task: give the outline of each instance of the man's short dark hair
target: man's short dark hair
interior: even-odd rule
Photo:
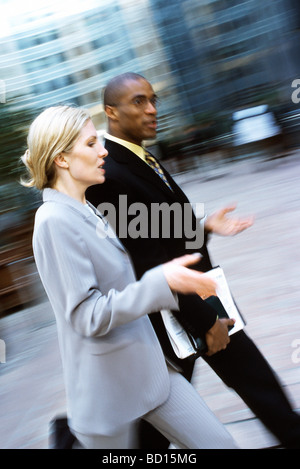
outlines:
[[[110,80],[104,90],[103,97],[103,101],[104,107],[108,105],[113,106],[117,105],[119,101],[122,94],[123,88],[124,83],[129,80],[133,80],[137,81],[142,79],[147,80],[143,76],[137,73],[133,72],[127,72],[116,76]]]

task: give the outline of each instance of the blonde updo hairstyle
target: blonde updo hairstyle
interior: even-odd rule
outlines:
[[[82,129],[91,117],[85,109],[69,106],[55,106],[47,109],[37,116],[30,126],[27,141],[28,148],[22,158],[22,160],[26,167],[29,173],[30,179],[26,181],[22,180],[21,183],[28,187],[35,187],[40,190],[49,187],[53,187],[56,179],[55,158],[63,152],[69,153],[77,140]]]

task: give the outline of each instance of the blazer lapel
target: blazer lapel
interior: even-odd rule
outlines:
[[[94,212],[94,214],[89,210],[83,204],[76,200],[54,189],[46,188],[43,192],[43,202],[54,202],[66,205],[72,210],[75,210],[81,213],[82,216],[86,219],[90,219],[95,225],[95,229],[97,234],[99,238],[106,239],[120,249],[126,252],[125,248],[121,242],[112,228],[107,221],[97,209],[89,202],[87,202],[89,206]],[[99,220],[97,223],[97,217]]]
[[[87,201],[88,204],[98,218],[101,219],[101,223],[97,222],[97,235],[106,239],[107,239],[113,244],[124,251],[126,251],[125,247],[123,245],[115,232],[107,220],[91,203]],[[93,216],[92,214],[91,212],[91,216]]]
[[[168,173],[165,171],[166,176],[169,183],[173,190],[173,192],[147,163],[143,161],[136,155],[128,149],[117,143],[107,139],[105,142],[105,147],[108,151],[109,156],[118,162],[118,163],[125,164],[130,168],[128,169],[138,177],[148,181],[166,194],[172,199],[176,200],[177,185],[174,182]]]

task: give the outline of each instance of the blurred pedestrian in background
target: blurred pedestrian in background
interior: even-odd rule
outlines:
[[[180,448],[236,448],[235,443],[230,435],[207,407],[193,387],[177,372],[167,366],[161,347],[147,315],[161,308],[178,309],[175,293],[214,294],[215,284],[201,274],[185,267],[194,264],[199,256],[184,256],[150,270],[138,281],[126,250],[99,213],[85,198],[85,191],[92,184],[101,184],[105,181],[104,160],[108,153],[98,140],[96,130],[87,112],[78,108],[60,106],[47,109],[34,120],[28,133],[28,149],[22,159],[30,172],[30,180],[25,184],[43,191],[43,203],[36,213],[33,238],[34,255],[39,274],[55,314],[65,378],[69,425],[83,448],[136,448],[135,429],[137,420],[143,418],[150,422]]]
[[[87,199],[97,206],[103,201],[112,203],[117,211],[116,221],[123,220],[122,213],[118,213],[120,196],[127,196],[127,206],[139,202],[147,206],[150,214],[152,204],[167,204],[171,207],[175,202],[184,207],[189,201],[170,175],[154,157],[142,145],[143,140],[156,138],[157,122],[157,97],[150,83],[143,77],[134,73],[126,73],[116,77],[109,82],[104,93],[104,106],[108,121],[108,133],[105,140],[105,146],[110,155],[106,167],[106,184],[91,186],[87,192]],[[217,318],[216,312],[199,295],[178,295],[180,310],[175,313],[180,322],[195,335],[205,340],[207,345],[207,353],[202,357],[224,382],[228,386],[234,389],[256,415],[286,448],[300,448],[300,416],[294,412],[273,371],[252,340],[242,331],[233,334],[228,345],[228,328],[224,320]],[[185,234],[184,225],[181,237],[176,236],[174,224],[168,237],[123,237],[122,241],[132,258],[139,279],[148,269],[179,256],[199,250],[203,256],[197,267],[200,271],[209,271],[212,267],[207,247],[207,241],[212,233],[223,235],[234,235],[252,225],[252,218],[241,219],[227,216],[235,207],[226,207],[207,217],[203,222],[205,230],[204,242],[202,247],[187,248],[191,241]],[[159,312],[151,315],[151,320],[166,356],[181,368],[183,376],[190,380],[192,375],[195,358],[178,359],[172,349]],[[147,426],[142,431],[141,436],[144,447],[167,447],[169,444]],[[124,226],[116,226],[118,234]],[[195,216],[192,224],[198,224]],[[126,221],[130,224],[130,216]]]

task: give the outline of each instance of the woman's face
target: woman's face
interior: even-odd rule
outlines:
[[[82,129],[78,138],[71,151],[64,155],[65,160],[68,162],[69,174],[75,183],[85,188],[95,184],[102,184],[105,180],[105,170],[103,169],[104,159],[107,156],[108,152],[100,142],[94,125],[89,119]]]

